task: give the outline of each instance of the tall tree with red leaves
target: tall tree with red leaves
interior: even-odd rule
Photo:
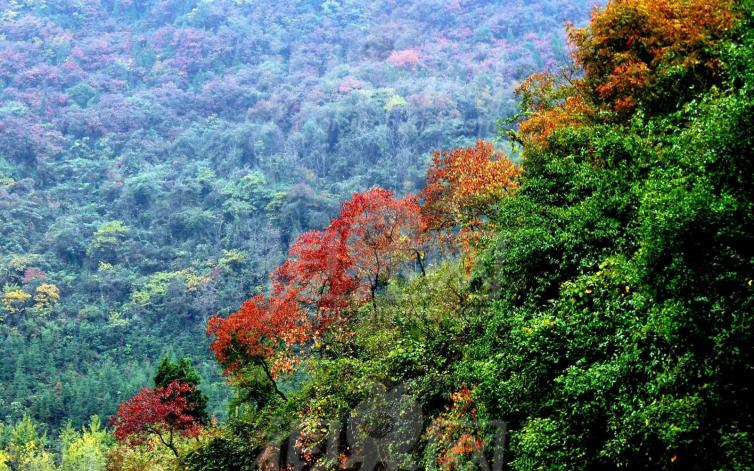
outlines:
[[[411,195],[396,199],[391,191],[376,188],[366,192],[354,194],[354,198],[343,205],[340,216],[333,223],[333,227],[345,227],[348,234],[346,242],[353,264],[354,277],[359,281],[362,293],[367,292],[369,299],[374,300],[378,286],[407,268],[407,263],[414,263],[423,271],[423,247],[425,240],[422,224],[421,209],[415,196]]]
[[[243,366],[248,365],[260,366],[274,387],[275,392],[285,400],[286,396],[278,389],[276,381],[277,369],[272,360],[276,353],[286,351],[290,347],[307,339],[308,323],[307,317],[297,304],[281,296],[267,298],[260,294],[244,302],[239,310],[225,319],[215,316],[210,319],[207,332],[214,337],[211,348],[217,360],[225,369],[227,375],[237,375]]]
[[[371,300],[376,307],[375,292],[387,279],[415,264],[423,271],[423,230],[419,205],[415,197],[395,198],[392,192],[381,189],[374,189],[361,193],[356,193],[350,201],[343,204],[340,213],[325,230],[302,233],[289,251],[289,258],[271,275],[272,289],[269,297],[259,295],[245,302],[239,311],[225,319],[217,317],[210,318],[208,334],[215,337],[211,347],[217,359],[226,368],[226,374],[236,374],[246,365],[260,366],[273,384],[278,395],[285,398],[275,383],[277,374],[290,371],[295,361],[294,346],[302,347],[312,340],[321,340],[337,323],[339,330],[347,330],[353,308]]]

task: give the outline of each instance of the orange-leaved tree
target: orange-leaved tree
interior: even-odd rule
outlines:
[[[427,174],[427,184],[420,194],[422,215],[426,230],[446,236],[458,236],[457,240],[467,249],[487,232],[492,210],[499,200],[517,189],[521,168],[504,155],[496,151],[492,143],[479,140],[474,147],[435,152],[432,163]]]
[[[705,90],[720,80],[720,47],[731,33],[737,19],[733,0],[612,0],[603,8],[596,8],[589,25],[583,28],[569,27],[569,37],[574,46],[573,56],[577,67],[560,76],[546,73],[536,74],[524,81],[517,91],[525,117],[514,136],[532,149],[542,147],[556,129],[576,127],[595,122],[625,120],[640,106],[653,111],[673,111],[679,102],[686,102],[690,96]]]
[[[589,26],[584,28],[569,27],[569,35],[575,46],[574,58],[583,69],[588,88],[595,91],[597,102],[621,113],[632,112],[639,104],[663,108],[674,107],[678,97],[683,97],[686,93],[704,90],[719,79],[719,45],[730,33],[736,22],[733,0],[612,0],[602,9],[595,10]]]
[[[589,123],[594,117],[596,110],[591,100],[583,91],[584,81],[565,74],[559,76],[549,73],[539,73],[529,77],[516,89],[516,93],[520,100],[522,112],[525,118],[519,125],[518,132],[513,134],[515,139],[525,146],[532,148],[545,145],[547,140],[554,131],[566,127],[576,127]]]

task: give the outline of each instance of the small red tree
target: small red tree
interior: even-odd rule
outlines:
[[[150,444],[149,437],[157,437],[160,442],[178,456],[175,440],[176,436],[193,437],[201,433],[202,428],[200,423],[190,413],[190,407],[186,396],[193,391],[190,385],[174,381],[167,386],[155,389],[145,388],[140,391],[133,397],[120,405],[117,414],[110,418],[110,423],[115,429],[114,434],[117,440],[133,446],[146,443]]]
[[[294,301],[281,296],[266,299],[264,295],[258,295],[243,303],[240,309],[225,319],[214,316],[210,319],[208,326],[208,334],[214,337],[211,348],[217,360],[225,369],[226,374],[236,374],[242,366],[250,364],[260,366],[275,387],[276,393],[285,399],[285,395],[277,388],[275,365],[272,360],[275,355],[298,343],[305,341],[307,337],[307,317]]]
[[[29,267],[25,269],[22,279],[22,284],[26,285],[35,281],[44,281],[46,278],[46,273],[42,270],[38,268],[34,267]]]

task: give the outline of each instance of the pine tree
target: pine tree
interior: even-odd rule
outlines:
[[[193,366],[188,358],[184,357],[174,362],[168,356],[164,356],[154,376],[155,388],[164,388],[174,381],[191,386],[191,392],[187,394],[188,414],[195,418],[200,423],[206,425],[209,419],[206,411],[208,398],[198,387],[201,381],[199,374]]]

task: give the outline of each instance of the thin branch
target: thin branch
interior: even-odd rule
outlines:
[[[267,364],[266,360],[262,359],[261,358],[260,363],[266,375],[271,382],[276,393],[285,401],[287,401],[286,395],[279,389],[275,380],[271,374],[270,370]]]
[[[162,444],[171,450],[176,457],[176,458],[180,458],[179,454],[173,443],[173,430],[171,426],[170,431],[170,442],[166,441],[158,429],[154,428],[150,428],[149,431],[156,435]]]

